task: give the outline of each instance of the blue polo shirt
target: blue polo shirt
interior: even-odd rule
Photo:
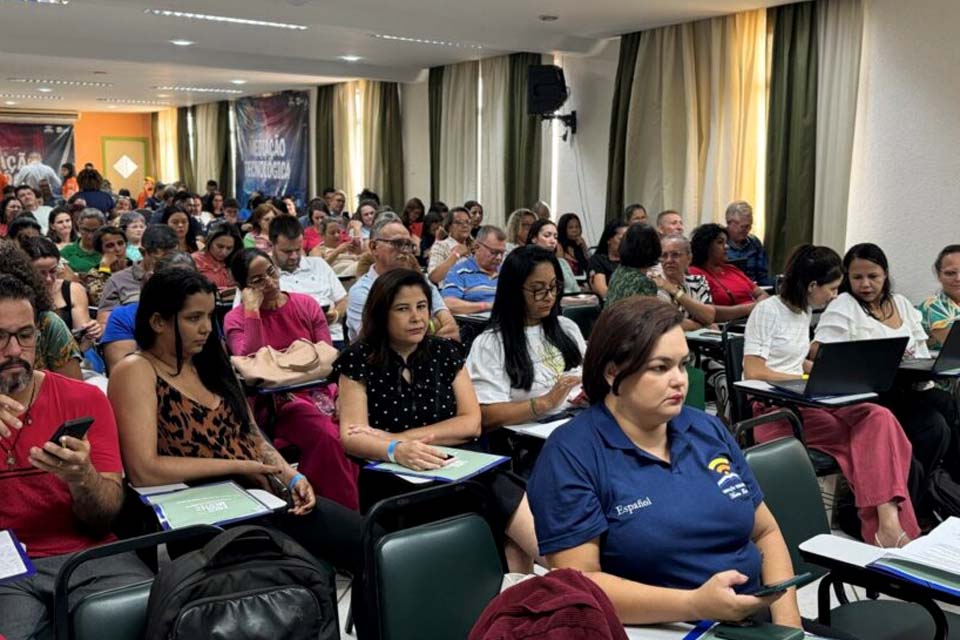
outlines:
[[[498,280],[498,274],[491,276],[482,270],[477,263],[473,255],[456,263],[447,274],[440,293],[445,297],[455,298],[469,302],[487,302],[492,303],[495,297]]]
[[[755,235],[749,235],[743,245],[739,247],[728,240],[726,247],[727,260],[744,260],[741,270],[752,280],[761,286],[768,286],[774,284],[774,280],[770,274],[767,254],[760,240]]]
[[[123,340],[135,340],[134,333],[136,315],[139,303],[135,302],[116,307],[112,310],[108,319],[107,324],[99,342],[104,345]]]
[[[761,556],[751,539],[756,509],[763,497],[741,451],[721,421],[701,411],[687,407],[667,425],[671,463],[667,463],[639,449],[629,439],[602,402],[589,408],[553,433],[542,450],[527,487],[541,555],[573,548],[599,537],[601,571],[648,585],[685,589],[697,588],[718,572],[735,568],[750,579],[737,590],[743,592],[761,587]]]

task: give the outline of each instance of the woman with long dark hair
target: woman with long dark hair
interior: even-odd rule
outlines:
[[[548,250],[530,246],[512,251],[502,265],[489,326],[474,342],[467,360],[467,367],[480,403],[484,430],[490,430],[506,425],[527,423],[566,406],[568,395],[580,383],[580,369],[586,344],[576,323],[560,314],[559,296],[562,289],[562,275],[557,257]]]
[[[435,445],[482,448],[483,444],[474,442],[480,435],[480,409],[458,344],[429,334],[432,294],[421,273],[406,269],[394,269],[378,277],[369,293],[358,340],[342,352],[335,367],[341,385],[341,436],[347,453],[366,459],[389,460],[415,470],[437,469],[448,463]],[[489,484],[495,499],[494,512],[507,537],[507,557],[513,570],[529,570],[536,550],[532,519],[521,480],[499,470],[481,475],[477,481]],[[410,483],[380,472],[360,473],[361,501],[368,506],[385,497],[411,491]]]
[[[527,235],[526,246],[534,245],[548,250],[559,258],[562,250],[557,240],[558,234],[557,224],[548,219],[541,218],[532,224]],[[581,291],[569,262],[563,259],[559,259],[558,264],[562,274],[561,283],[562,293],[577,293]]]
[[[414,242],[419,243],[423,235],[423,227],[425,211],[425,207],[423,202],[420,198],[414,197],[407,201],[400,216],[403,223],[409,230]]]
[[[60,175],[62,184],[61,193],[63,199],[68,199],[79,191],[75,167],[73,163],[68,162],[62,164],[60,168]]]
[[[230,270],[230,265],[233,259],[243,248],[243,242],[239,229],[233,224],[224,220],[218,220],[211,223],[208,227],[204,249],[193,253],[192,257],[197,267],[198,272],[205,276],[220,289],[228,289],[236,287],[236,283]]]
[[[902,295],[893,293],[887,258],[880,247],[871,243],[862,243],[849,248],[843,259],[844,275],[839,295],[824,311],[817,326],[810,353],[815,354],[821,343],[905,336],[909,338],[905,353],[906,357],[928,358],[930,354],[920,312]],[[957,452],[951,448],[951,438],[956,444],[960,431],[957,421],[957,405],[952,395],[930,383],[917,385],[904,384],[899,385],[881,396],[878,402],[890,409],[899,421],[913,446],[914,457],[928,474],[942,464],[960,477]]]
[[[585,275],[589,269],[587,251],[587,246],[582,234],[582,225],[578,216],[574,213],[564,213],[557,222],[558,236],[558,242],[563,252],[562,256],[570,265],[575,275]]]
[[[591,290],[602,298],[606,296],[613,275],[620,263],[620,246],[628,227],[626,223],[616,218],[607,224],[598,242],[596,250],[589,260],[588,271],[588,280]]]
[[[861,535],[864,541],[886,547],[900,547],[920,533],[907,485],[912,453],[911,445],[898,421],[889,410],[874,403],[864,402],[832,409],[799,407],[807,445],[834,457],[853,489],[861,523]],[[824,307],[835,298],[843,277],[841,259],[831,248],[808,245],[799,245],[787,260],[779,293],[758,303],[748,319],[744,342],[743,377],[747,380],[775,381],[802,378],[812,367],[809,336],[812,309]],[[792,434],[788,424],[777,423],[757,429],[756,436],[761,441]],[[756,403],[753,412],[769,411],[769,407]]]
[[[214,317],[216,287],[200,274],[186,269],[164,269],[154,273],[144,286],[136,314],[135,337],[141,350],[122,359],[111,373],[108,394],[116,415],[125,470],[134,487],[178,483],[204,483],[229,476],[251,487],[271,490],[267,476],[274,476],[290,489],[294,507],[287,513],[272,517],[269,523],[291,535],[314,555],[359,575],[361,518],[356,513],[326,499],[315,497],[311,482],[280,456],[251,417],[242,389],[221,346]]]
[[[50,212],[48,219],[48,226],[47,237],[55,243],[58,249],[62,249],[70,244],[77,241],[78,237],[73,216],[67,207],[55,207]]]

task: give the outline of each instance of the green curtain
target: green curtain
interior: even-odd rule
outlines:
[[[528,115],[527,104],[528,66],[542,64],[542,54],[523,52],[509,55],[508,99],[505,122],[504,169],[504,211],[509,212],[522,207],[529,207],[539,199],[542,127],[540,117]]]
[[[220,101],[217,105],[217,144],[216,148],[221,150],[220,171],[217,177],[221,193],[226,197],[233,197],[234,192],[232,159],[229,126],[229,111],[231,104],[227,101]]]
[[[766,246],[774,273],[780,272],[789,253],[795,245],[812,241],[814,218],[818,62],[816,2],[803,2],[768,9],[767,21],[774,26],[768,120],[766,187]]]
[[[180,169],[180,181],[184,183],[189,190],[196,191],[195,166],[195,158],[190,145],[188,123],[188,112],[192,120],[194,113],[194,107],[181,107],[177,109],[177,146],[178,162]]]
[[[620,42],[620,52],[612,106],[608,156],[608,170],[605,220],[608,222],[621,217],[624,207],[624,186],[627,130],[634,74],[637,60],[639,45],[643,31],[622,35]]]
[[[318,87],[315,136],[316,140],[316,182],[318,190],[335,187],[335,151],[334,128],[334,109],[336,89],[335,83]]]
[[[430,194],[431,202],[439,201],[440,169],[441,128],[443,82],[443,66],[429,68],[428,97],[429,128],[430,162]]]
[[[381,201],[392,206],[394,211],[400,212],[405,204],[404,195],[404,168],[401,111],[399,84],[395,82],[381,82],[379,113],[381,132],[381,139],[379,147],[382,180]]]

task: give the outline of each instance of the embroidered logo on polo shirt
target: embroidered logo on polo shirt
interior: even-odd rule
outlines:
[[[636,511],[648,507],[652,505],[652,500],[648,496],[643,498],[640,498],[631,503],[623,505],[616,505],[615,509],[618,516],[627,515],[631,515]]]
[[[715,458],[708,463],[708,468],[720,475],[717,484],[720,489],[729,499],[734,500],[748,495],[749,491],[739,475],[732,471],[729,459],[721,456]]]

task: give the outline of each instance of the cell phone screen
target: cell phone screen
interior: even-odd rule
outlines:
[[[83,439],[95,419],[89,416],[66,421],[60,426],[49,440],[61,447],[61,439],[65,436],[69,436],[78,439]]]

